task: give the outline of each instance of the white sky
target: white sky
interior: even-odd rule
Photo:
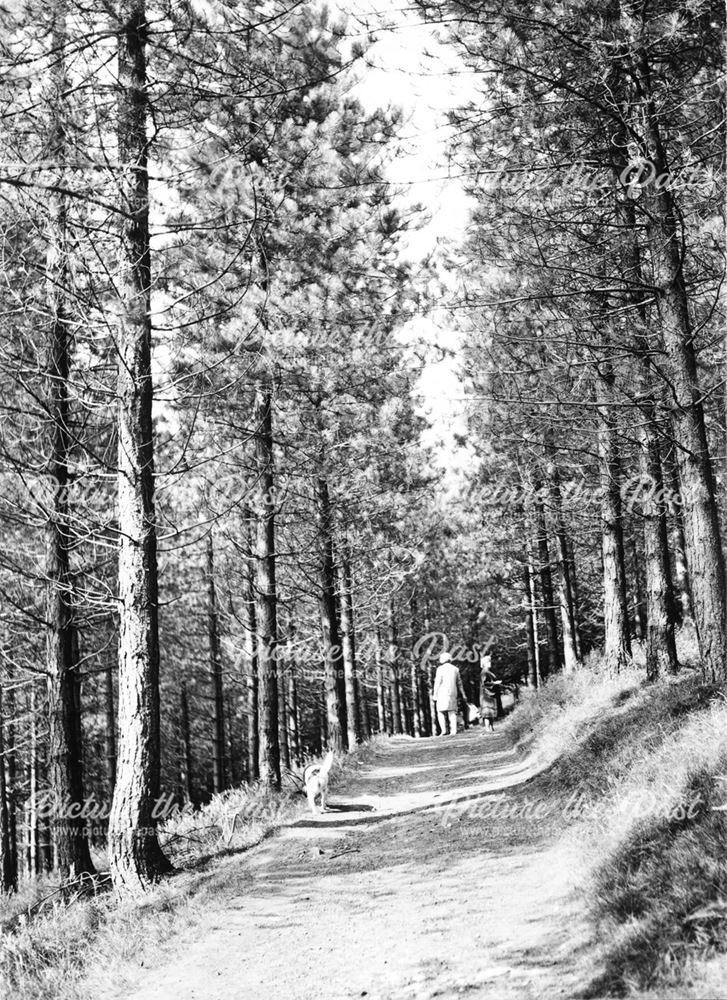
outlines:
[[[401,133],[406,139],[406,151],[387,169],[392,181],[407,186],[413,202],[421,202],[432,216],[427,225],[411,239],[406,254],[414,260],[436,251],[444,239],[459,243],[468,221],[468,204],[458,179],[448,179],[446,156],[450,132],[445,113],[464,100],[469,81],[451,48],[438,40],[434,27],[423,24],[414,12],[390,10],[378,13],[372,0],[342,0],[342,5],[349,11],[349,28],[355,32],[357,25],[375,32],[377,40],[367,54],[368,70],[364,73],[356,94],[368,108],[395,104],[403,109],[406,123]],[[448,491],[456,491],[460,478],[457,471],[470,460],[467,452],[456,447],[453,434],[465,432],[463,390],[456,373],[458,359],[450,354],[459,350],[459,332],[444,309],[414,322],[406,333],[425,337],[428,342],[449,349],[445,354],[436,350],[421,379],[422,411],[433,424],[423,443],[436,449],[437,462],[447,473],[445,484]],[[442,279],[450,284],[456,279],[441,272]]]

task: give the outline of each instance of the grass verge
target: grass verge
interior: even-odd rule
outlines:
[[[583,878],[597,947],[599,973],[587,987],[585,997],[727,998],[727,702],[715,687],[704,684],[693,670],[648,686],[638,668],[611,678],[594,662],[577,674],[556,676],[522,704],[506,724],[517,742],[553,762],[538,780],[542,794],[570,798],[573,840],[584,863]]]

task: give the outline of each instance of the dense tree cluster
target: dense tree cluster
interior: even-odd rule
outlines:
[[[725,429],[723,342],[723,6],[706,0],[419,3],[419,9],[478,82],[471,101],[451,111],[452,149],[473,207],[465,240],[447,249],[458,278],[447,303],[462,335],[461,379],[468,401],[468,473],[448,494],[423,443],[416,387],[427,352],[411,348],[411,321],[429,310],[439,261],[413,262],[402,246],[426,214],[389,181],[388,165],[401,153],[405,122],[396,108],[368,109],[355,94],[367,47],[323,6],[275,1],[199,0],[171,7],[138,0],[101,5],[25,0],[0,7],[2,346],[0,622],[0,883],[10,891],[21,876],[56,866],[63,880],[91,873],[103,847],[117,889],[138,893],[170,867],[155,833],[161,803],[194,806],[243,781],[279,789],[287,773],[327,746],[341,751],[377,732],[435,734],[431,671],[441,648],[453,648],[471,701],[478,699],[482,654],[507,678],[536,686],[554,671],[580,669],[596,646],[617,671],[641,648],[649,679],[679,669],[674,632],[693,618],[705,677],[725,681],[727,622],[721,517]],[[108,804],[89,835],[88,803]]]

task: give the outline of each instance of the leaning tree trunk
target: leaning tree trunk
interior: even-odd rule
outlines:
[[[48,151],[56,167],[58,191],[49,194],[46,268],[50,322],[47,331],[45,367],[45,399],[47,414],[45,437],[48,482],[45,531],[47,700],[49,729],[48,744],[49,780],[57,806],[52,820],[57,863],[63,879],[94,870],[85,833],[85,821],[78,813],[83,803],[83,779],[81,754],[76,742],[77,723],[74,695],[74,630],[70,560],[69,462],[71,449],[69,385],[70,365],[73,338],[68,300],[70,295],[67,242],[67,203],[63,192],[66,168],[66,123],[63,108],[67,83],[63,48],[67,43],[64,5],[57,6],[53,30],[54,65],[53,74],[53,109]]]
[[[608,669],[617,672],[631,661],[631,648],[626,588],[621,489],[621,465],[618,447],[616,422],[612,410],[611,388],[613,384],[613,374],[605,363],[598,385],[597,398],[599,413],[599,451],[601,486],[602,547],[604,596],[604,657]]]
[[[276,553],[275,548],[275,508],[273,458],[272,412],[272,388],[268,381],[262,381],[256,392],[253,418],[255,430],[255,450],[257,477],[256,516],[256,582],[255,591],[256,647],[258,675],[259,757],[260,780],[269,789],[279,789],[281,784],[278,718]]]
[[[212,691],[212,701],[213,789],[216,794],[222,792],[225,787],[225,730],[224,707],[224,688],[219,633],[219,617],[215,577],[214,543],[211,531],[206,540],[206,569],[208,644],[209,672]]]
[[[118,6],[118,129],[121,249],[117,280],[119,295],[117,405],[118,461],[119,598],[120,602],[118,744],[117,777],[109,825],[109,862],[115,889],[137,895],[172,867],[159,846],[154,809],[160,790],[160,730],[157,550],[155,518],[151,356],[150,269],[146,59],[147,19],[144,0],[125,0]]]

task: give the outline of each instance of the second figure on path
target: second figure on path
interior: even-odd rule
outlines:
[[[466,704],[466,699],[459,669],[453,662],[449,653],[443,652],[439,658],[439,664],[435,677],[433,695],[435,700],[441,735],[457,733],[457,722],[458,696]]]

